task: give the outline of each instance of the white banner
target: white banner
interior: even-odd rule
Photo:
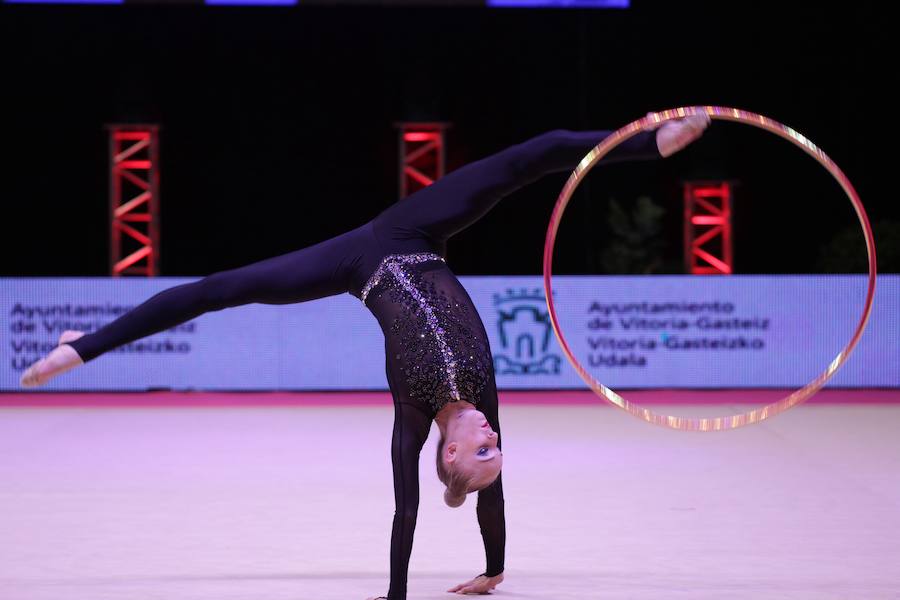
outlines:
[[[563,330],[575,354],[598,379],[613,388],[704,388],[799,387],[824,370],[850,337],[866,297],[864,276],[658,276],[636,277],[562,276],[554,279],[556,300]],[[158,389],[260,390],[341,390],[386,389],[382,336],[375,319],[357,299],[347,295],[301,304],[281,306],[252,305],[211,313],[183,325],[122,347],[54,380],[41,390],[135,390]],[[164,288],[192,280],[182,278],[0,278],[0,325],[4,334],[0,352],[0,391],[19,390],[18,381],[23,369],[53,348],[60,333],[67,329],[93,331]],[[499,387],[508,389],[585,387],[563,357],[550,325],[540,276],[521,277],[461,277],[483,319],[490,338]],[[900,275],[880,277],[873,316],[858,348],[829,385],[837,387],[900,387]]]

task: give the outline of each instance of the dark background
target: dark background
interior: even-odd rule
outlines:
[[[614,129],[650,111],[689,104],[719,104],[760,112],[798,129],[828,153],[854,182],[877,229],[882,271],[898,271],[899,211],[895,193],[896,36],[894,21],[879,4],[635,2],[629,10],[510,10],[474,8],[111,6],[0,6],[3,105],[1,114],[2,275],[108,275],[107,122],[154,122],[161,126],[161,274],[202,275],[304,247],[362,224],[397,199],[397,120],[450,121],[448,166],[452,169],[549,129]],[[735,265],[738,273],[843,272],[864,268],[862,238],[852,210],[836,183],[806,155],[775,137],[740,125],[716,123],[697,145],[666,161],[597,168],[572,204],[561,232],[557,263],[562,272],[604,273],[604,257],[620,244],[607,223],[612,197],[628,212],[643,195],[666,210],[652,256],[630,266],[634,273],[682,271],[681,181],[700,177],[735,180]],[[548,177],[507,199],[480,223],[451,241],[450,266],[459,274],[539,274],[545,227],[565,175]]]

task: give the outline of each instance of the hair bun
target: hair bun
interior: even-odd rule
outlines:
[[[448,506],[453,508],[461,506],[464,502],[466,498],[466,494],[465,493],[458,495],[453,495],[450,489],[446,487],[444,494],[444,501]]]

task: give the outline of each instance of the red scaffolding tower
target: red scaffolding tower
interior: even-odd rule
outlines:
[[[401,198],[411,194],[431,184],[445,174],[445,134],[448,124],[437,122],[403,122],[397,124],[399,131],[399,185]]]
[[[684,186],[684,217],[685,263],[687,272],[693,274],[733,274],[733,264],[731,212],[732,185],[728,182],[686,182]]]
[[[108,125],[110,150],[110,272],[112,276],[129,275],[154,276],[158,274],[159,251],[159,148],[158,125],[124,125]]]

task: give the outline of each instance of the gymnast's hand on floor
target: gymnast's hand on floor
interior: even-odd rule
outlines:
[[[492,577],[488,577],[484,575],[480,575],[471,580],[454,587],[446,591],[461,594],[487,594],[503,581],[504,577],[502,573]]]
[[[708,126],[711,120],[707,114],[690,115],[684,118],[665,122],[657,129],[656,138],[657,146],[661,155],[667,157],[677,152],[701,136],[703,132]]]

